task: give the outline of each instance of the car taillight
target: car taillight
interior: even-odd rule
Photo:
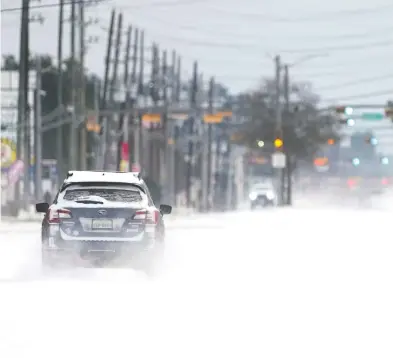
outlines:
[[[134,220],[139,220],[144,221],[149,224],[157,224],[159,219],[159,216],[160,214],[158,210],[149,211],[147,210],[140,210],[136,212],[133,217]]]
[[[147,214],[146,221],[147,223],[156,225],[157,224],[159,220],[159,216],[160,214],[158,210],[152,210],[154,211],[149,211]]]
[[[347,183],[349,187],[352,187],[356,185],[356,181],[352,179],[348,179]]]
[[[146,219],[147,211],[145,210],[141,210],[139,211],[138,211],[134,214],[133,219],[136,220],[144,220]]]
[[[51,209],[49,212],[49,223],[59,223],[64,219],[71,219],[72,217],[71,211],[67,209]]]
[[[387,178],[383,178],[382,181],[382,185],[388,185],[389,184],[389,180]]]

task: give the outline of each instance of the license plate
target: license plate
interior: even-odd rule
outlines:
[[[103,219],[92,220],[92,229],[95,230],[104,230],[113,229],[113,220]]]

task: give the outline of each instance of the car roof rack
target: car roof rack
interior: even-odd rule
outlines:
[[[140,172],[132,172],[114,171],[110,171],[94,170],[90,170],[88,171],[68,171],[67,174],[66,179],[68,179],[73,176],[74,176],[74,173],[83,173],[81,172],[88,173],[102,173],[103,177],[106,174],[131,174],[139,180],[142,180],[142,173]]]

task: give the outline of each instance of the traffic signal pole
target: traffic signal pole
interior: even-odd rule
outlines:
[[[282,183],[287,183],[287,187],[282,189],[285,191],[286,189],[286,198],[285,205],[292,205],[292,171],[291,154],[288,150],[288,147],[284,148],[284,152],[286,156],[286,167],[283,172],[283,176]],[[293,118],[289,118],[290,112],[290,96],[289,73],[289,66],[285,64],[284,69],[284,100],[285,112],[287,113],[288,119],[292,122],[288,125],[295,125]],[[283,139],[286,141],[286,138]]]
[[[276,138],[282,138],[283,129],[282,126],[282,118],[281,95],[281,59],[278,54],[275,58],[275,83],[276,87],[275,100],[275,105],[276,133]],[[283,169],[277,168],[277,183],[278,205],[282,205],[284,201],[283,183],[282,178],[282,173]]]

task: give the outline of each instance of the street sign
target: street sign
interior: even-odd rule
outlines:
[[[222,112],[217,112],[216,115],[223,117],[231,117],[232,115],[232,111],[220,111]]]
[[[280,152],[275,152],[277,153],[273,153],[271,158],[272,160],[272,164],[273,168],[281,169],[286,167],[286,158],[285,154]]]
[[[203,119],[204,119],[204,122],[210,124],[214,124],[221,123],[223,120],[223,116],[215,114],[208,114],[210,115],[205,115]]]
[[[366,112],[361,114],[361,118],[367,120],[383,120],[384,118],[384,114],[375,112]]]
[[[143,122],[156,123],[160,123],[161,121],[161,115],[159,114],[154,114],[148,113],[150,114],[145,114],[142,116],[142,120]]]

